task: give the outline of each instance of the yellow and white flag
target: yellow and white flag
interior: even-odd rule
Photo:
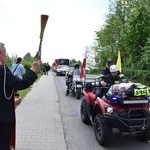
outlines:
[[[117,64],[116,64],[120,72],[122,72],[121,64],[121,60],[120,51],[118,49],[118,53]]]

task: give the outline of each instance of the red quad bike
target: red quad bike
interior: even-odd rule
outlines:
[[[119,129],[121,133],[129,133],[129,135],[134,135],[138,137],[141,141],[146,141],[150,140],[150,89],[141,85],[142,84],[134,83],[122,83],[111,86],[107,89],[107,93],[102,98],[98,97],[96,98],[95,92],[97,87],[96,85],[98,85],[96,81],[94,82],[85,83],[85,87],[83,91],[84,98],[81,103],[80,111],[81,117],[82,122],[86,124],[91,124],[91,122],[94,126],[95,135],[96,139],[100,145],[106,146],[110,141],[113,133],[113,128],[115,128]]]

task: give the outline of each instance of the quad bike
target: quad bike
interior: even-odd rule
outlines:
[[[84,79],[80,79],[80,69],[75,69],[73,72],[72,77],[71,77],[71,81],[69,81],[69,84],[68,82],[67,80],[70,80],[70,79],[67,79],[66,81],[66,86],[68,83],[69,85],[68,94],[71,93],[74,97],[74,94],[76,98],[79,99],[80,99],[80,98],[82,94],[83,87],[84,81]]]
[[[146,87],[141,88],[141,84],[131,83],[122,83],[113,85],[108,87],[107,92],[104,96],[100,97],[96,97],[95,92],[98,87],[99,89],[99,83],[96,81],[92,82],[90,82],[85,84],[85,88],[83,90],[84,99],[82,100],[80,110],[81,118],[82,122],[86,124],[91,124],[91,122],[94,126],[94,130],[96,139],[100,145],[106,146],[110,142],[113,132],[112,128],[116,128],[119,129],[121,133],[129,133],[129,135],[133,135],[137,136],[140,140],[145,141],[146,141],[150,140],[150,90]]]

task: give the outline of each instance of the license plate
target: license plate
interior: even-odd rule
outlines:
[[[149,95],[149,89],[134,89],[134,96],[142,96]]]

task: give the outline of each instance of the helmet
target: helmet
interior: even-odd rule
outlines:
[[[118,71],[118,67],[116,65],[112,65],[110,68],[110,72],[117,72]]]
[[[79,68],[79,64],[77,62],[74,66],[75,70],[77,68]]]
[[[106,62],[107,65],[109,66],[113,65],[113,60],[112,59],[108,59]]]

